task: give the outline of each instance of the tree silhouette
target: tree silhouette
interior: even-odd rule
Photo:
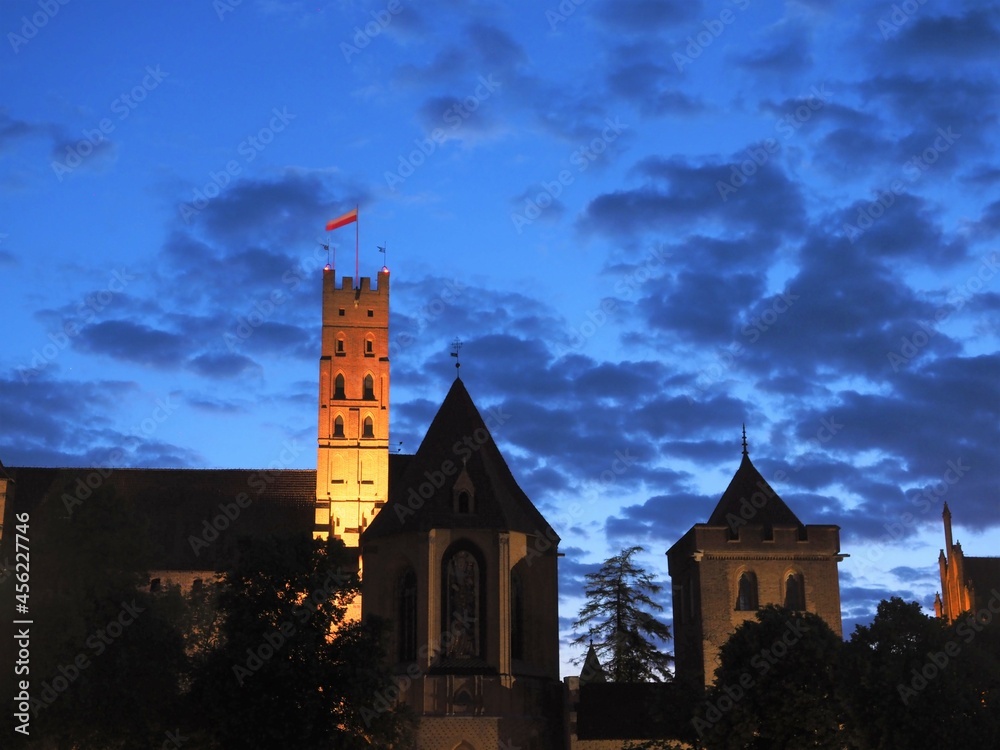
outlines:
[[[581,608],[573,630],[585,629],[572,643],[582,645],[591,642],[609,677],[615,682],[635,682],[662,681],[670,678],[669,667],[672,657],[658,646],[671,638],[669,627],[656,619],[653,613],[664,609],[653,599],[663,588],[651,575],[634,561],[634,556],[645,549],[640,546],[632,546],[605,560],[598,572],[586,574],[587,585],[585,591],[587,603]]]

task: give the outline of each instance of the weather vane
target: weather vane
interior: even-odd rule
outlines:
[[[451,348],[452,350],[450,356],[456,358],[455,368],[456,366],[456,377],[459,376],[460,363],[459,358],[459,352],[463,344],[461,340],[456,337],[451,344]]]
[[[329,242],[318,241],[319,245],[326,250],[327,254],[327,268],[332,268],[331,264],[330,255],[331,252],[330,247],[331,247]],[[334,245],[333,256],[335,266],[335,257],[336,245]]]

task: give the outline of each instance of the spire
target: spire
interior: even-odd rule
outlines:
[[[942,515],[945,534],[946,548],[946,556],[950,559],[952,555],[953,539],[951,514],[946,501],[944,504]]]
[[[746,435],[745,423],[743,423],[742,436],[742,456],[748,456],[747,440]]]
[[[606,673],[598,657],[591,639],[579,680],[581,685],[597,683],[603,683],[607,681]]]

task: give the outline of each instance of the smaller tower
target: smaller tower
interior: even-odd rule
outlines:
[[[770,604],[820,615],[837,635],[842,633],[838,571],[837,564],[845,558],[840,551],[838,525],[804,525],[764,479],[749,458],[744,427],[742,462],[707,523],[695,525],[667,551],[672,588],[677,678],[693,686],[712,685],[720,648],[740,624],[755,617],[758,608]]]

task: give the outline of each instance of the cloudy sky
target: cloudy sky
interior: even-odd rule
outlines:
[[[0,363],[0,457],[7,465],[217,467],[314,466],[323,222],[359,205],[361,275],[374,275],[385,256],[392,272],[392,441],[412,453],[455,374],[448,344],[461,338],[462,376],[482,410],[496,406],[496,436],[522,485],[563,537],[563,617],[573,619],[582,574],[626,544],[646,545],[646,562],[666,580],[665,550],[694,523],[706,520],[740,461],[740,425],[745,422],[754,463],[805,522],[842,526],[844,631],[871,618],[878,600],[894,593],[930,606],[936,589],[941,502],[949,501],[967,554],[995,554],[1000,540],[1000,246],[1000,157],[997,152],[999,10],[990,2],[568,0],[545,2],[207,0],[150,4],[7,0],[0,11],[0,275],[5,321]],[[333,232],[338,275],[354,274],[354,231]]]

